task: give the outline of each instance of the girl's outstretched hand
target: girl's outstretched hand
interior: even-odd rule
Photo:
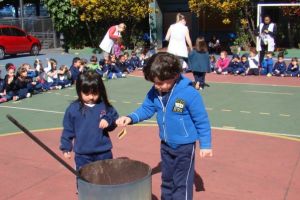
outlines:
[[[120,118],[116,120],[116,124],[119,126],[126,126],[132,122],[131,118],[124,116],[120,117]]]
[[[108,127],[109,125],[109,123],[104,119],[102,119],[99,124],[99,128],[104,129]]]
[[[71,158],[71,153],[69,152],[64,152],[63,154],[64,158],[69,159]]]
[[[200,158],[208,157],[212,157],[213,155],[212,149],[200,149]]]

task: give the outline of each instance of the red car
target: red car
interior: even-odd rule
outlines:
[[[39,40],[37,38],[27,34],[26,32],[14,26],[12,26],[0,25],[0,59],[2,59],[7,55],[15,55],[19,53],[25,53],[29,52],[32,55],[38,55],[41,49],[41,44]]]

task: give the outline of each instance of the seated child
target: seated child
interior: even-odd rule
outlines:
[[[118,67],[116,62],[116,58],[113,54],[110,59],[110,66],[108,74],[108,78],[111,79],[115,79],[119,78],[126,77],[126,75],[122,73],[122,72]]]
[[[59,68],[58,73],[58,86],[61,86],[63,88],[72,86],[71,85],[71,74],[67,66],[65,65],[63,65]]]
[[[300,73],[299,68],[298,60],[295,56],[294,58],[292,58],[291,62],[288,67],[285,73],[285,76],[296,77],[300,77]]]
[[[92,57],[91,55],[90,62],[87,66],[89,69],[94,70],[101,69],[100,65],[99,65],[97,56],[93,55]]]
[[[43,67],[41,60],[37,59],[36,59],[34,63],[34,67],[36,71],[37,74],[36,75],[35,82],[36,80],[37,84],[41,85],[41,87],[42,91],[46,91],[49,90],[49,83],[48,85],[46,74]]]
[[[226,51],[222,51],[220,54],[220,58],[217,60],[216,67],[214,71],[216,72],[214,73],[221,74],[226,74],[228,73],[227,69],[230,63],[230,58],[229,60],[228,55]]]
[[[267,75],[268,77],[272,76],[273,68],[274,63],[272,58],[273,54],[272,56],[273,53],[272,52],[268,52],[266,53],[266,57],[263,61],[261,65],[262,65],[262,68],[260,72],[261,75]]]
[[[4,90],[4,79],[2,79],[1,73],[1,69],[0,71],[0,98],[1,100]]]
[[[129,58],[129,54],[130,53],[126,52],[124,54],[125,62],[124,60],[125,64],[125,65],[128,71],[130,72],[134,71],[135,68],[134,67],[131,63]]]
[[[130,69],[129,71],[128,67],[126,63],[126,60],[125,55],[120,55],[119,57],[119,61],[117,62],[117,66],[122,73],[128,74],[130,73]]]
[[[28,77],[27,73],[27,69],[24,65],[20,67],[19,68],[17,71],[17,78],[15,82],[17,91],[17,96],[15,100],[17,100],[31,97],[34,90],[34,86],[36,85],[36,82],[33,82],[32,78]]]
[[[234,73],[238,70],[237,69],[241,67],[240,59],[239,55],[235,54],[237,55],[233,55],[232,58],[232,59],[227,69],[227,72],[230,74],[236,74]]]
[[[214,55],[210,55],[210,67],[212,72],[214,72],[214,71],[216,67],[216,59]]]
[[[245,73],[249,67],[249,62],[246,55],[243,55],[241,58],[240,66],[238,67],[234,73],[236,75],[245,75]]]
[[[282,55],[278,55],[278,60],[275,64],[274,66],[272,75],[275,76],[284,76],[286,71],[286,64],[284,60],[284,56]]]
[[[60,89],[63,87],[58,85],[58,78],[57,61],[54,59],[50,59],[48,63],[48,67],[50,64],[50,69],[47,73],[47,81],[49,85],[49,89],[51,90],[56,89]]]
[[[6,76],[5,74],[4,82],[3,91],[1,95],[0,102],[1,103],[9,101],[13,99],[13,100],[17,100],[17,96],[16,83],[15,85],[16,79],[15,73],[16,67],[11,63],[7,63],[5,67],[6,71]]]
[[[79,76],[81,71],[83,70],[84,66],[82,60],[78,57],[74,57],[76,58],[73,58],[72,64],[70,68],[69,68],[71,75],[71,84],[75,84],[77,79],[78,79]]]
[[[248,60],[249,60],[249,67],[246,72],[245,75],[255,75],[255,76],[259,75],[259,57],[257,52],[255,48],[251,48]]]
[[[136,69],[140,68],[140,64],[141,66],[140,61],[140,60],[138,56],[137,57],[136,52],[132,52],[130,60],[129,59],[130,65],[134,68],[132,69]]]

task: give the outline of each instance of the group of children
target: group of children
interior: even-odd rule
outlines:
[[[122,78],[136,69],[142,69],[145,63],[145,55],[143,54],[139,57],[133,52],[130,58],[128,53],[121,54],[117,60],[116,55],[109,55],[98,62],[98,58],[94,54],[90,59],[90,63],[85,59],[75,57],[70,68],[64,64],[59,67],[56,59],[47,59],[47,67],[43,67],[42,61],[38,59],[34,60],[33,66],[27,63],[23,64],[18,68],[12,63],[7,63],[5,67],[6,73],[5,77],[2,80],[0,71],[0,103],[6,102],[12,100],[16,101],[22,99],[30,97],[34,94],[37,94],[46,91],[56,89],[60,89],[68,87],[75,83],[80,73],[81,72],[87,70],[95,70],[104,80],[111,79]]]
[[[220,54],[220,57],[217,61],[213,55],[210,56],[211,70],[215,73],[222,74],[245,75],[243,76],[252,75],[262,75],[270,77],[270,76],[293,77],[300,77],[299,65],[298,58],[295,57],[291,59],[291,62],[287,65],[284,59],[283,54],[278,54],[276,63],[273,59],[273,52],[267,52],[265,57],[261,64],[259,61],[259,57],[257,52],[255,49],[251,49],[249,55],[242,55],[241,57],[237,55],[233,55],[231,60],[228,56],[226,51],[222,51]]]

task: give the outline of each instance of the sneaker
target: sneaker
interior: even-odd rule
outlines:
[[[31,93],[27,93],[26,96],[26,98],[30,98],[31,97]]]
[[[117,77],[115,73],[113,73],[112,78],[113,79],[117,79]]]
[[[127,76],[124,72],[122,75],[122,78],[126,78]]]
[[[272,75],[273,74],[269,73],[268,72],[267,77],[271,77]]]
[[[54,87],[58,90],[61,90],[62,88],[62,86],[61,85]]]

